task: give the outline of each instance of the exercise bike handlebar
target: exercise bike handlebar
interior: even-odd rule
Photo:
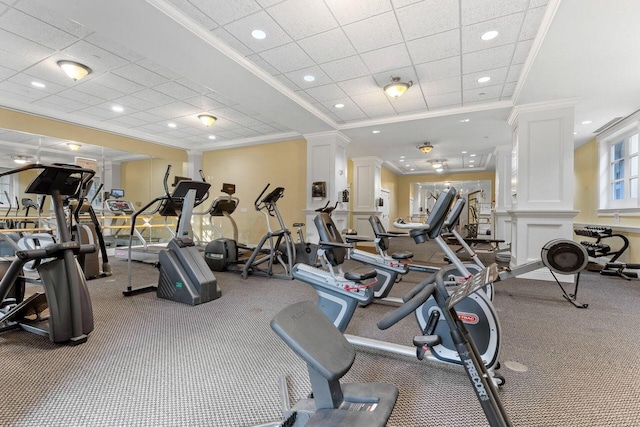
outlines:
[[[395,310],[389,313],[377,322],[377,327],[382,330],[387,329],[418,309],[423,304],[424,304],[435,291],[437,287],[433,284],[430,284],[422,289],[421,291],[408,301],[403,304]]]

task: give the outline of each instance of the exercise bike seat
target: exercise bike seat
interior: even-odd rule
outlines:
[[[339,380],[349,371],[355,359],[355,349],[317,306],[313,301],[302,301],[289,306],[278,313],[271,322],[271,327],[290,348],[307,363],[309,374],[311,380],[315,410],[305,426],[343,426],[358,427],[385,426],[390,416],[398,396],[398,389],[393,385],[385,383],[366,383],[340,384]],[[296,405],[291,409],[296,410]]]
[[[368,267],[361,267],[344,273],[345,279],[354,281],[359,282],[363,281],[367,279],[375,278],[378,275],[375,269]]]

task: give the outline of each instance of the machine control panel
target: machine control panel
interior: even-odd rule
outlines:
[[[134,206],[131,201],[125,200],[120,200],[110,199],[106,201],[108,210],[115,214],[120,214],[120,213],[129,215],[135,212]]]

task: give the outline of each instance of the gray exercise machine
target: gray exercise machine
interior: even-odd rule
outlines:
[[[51,165],[31,164],[20,168],[0,173],[0,177],[38,169],[42,170],[26,188],[25,193],[51,196],[58,233],[58,242],[41,248],[17,250],[0,281],[0,332],[18,328],[47,337],[53,342],[75,345],[86,342],[88,335],[94,328],[93,311],[85,278],[75,256],[95,252],[95,245],[83,245],[71,239],[63,208],[63,196],[72,196],[94,176],[94,171],[73,165],[55,164]],[[41,261],[36,268],[45,292],[37,292],[24,299],[24,278],[22,274],[23,266],[30,261]],[[45,315],[47,309],[49,314]]]
[[[397,400],[398,390],[394,385],[383,383],[341,383],[340,379],[348,372],[355,360],[355,350],[312,301],[302,301],[287,307],[278,313],[271,322],[271,327],[290,348],[306,362],[313,396],[299,401],[291,408],[285,378],[281,378],[281,396],[283,404],[283,421],[266,424],[260,427],[285,426],[289,427],[316,426],[381,427],[386,425]]]
[[[128,285],[123,295],[130,296],[145,292],[156,291],[157,297],[191,305],[196,305],[214,300],[221,296],[221,291],[218,286],[216,279],[192,240],[191,227],[190,222],[193,208],[206,200],[210,184],[204,181],[186,180],[179,180],[170,194],[167,182],[171,167],[169,164],[165,174],[164,181],[165,194],[154,199],[138,211],[132,215],[131,223],[129,251],[131,248],[131,242],[136,216],[155,204],[159,204],[158,212],[165,216],[175,216],[179,218],[177,231],[165,248],[159,252],[157,267],[159,271],[159,277],[157,285],[152,285],[136,288],[132,288],[131,256],[128,261]]]

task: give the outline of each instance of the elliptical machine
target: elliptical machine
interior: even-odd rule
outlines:
[[[195,306],[221,297],[221,293],[216,279],[193,242],[190,222],[193,208],[203,203],[208,195],[210,184],[204,181],[184,180],[178,181],[172,193],[169,192],[168,179],[172,165],[168,165],[164,178],[164,184],[165,194],[154,199],[132,215],[129,242],[129,253],[131,249],[131,245],[134,233],[136,217],[150,207],[158,203],[160,207],[155,210],[163,216],[179,216],[178,228],[174,237],[168,242],[167,247],[159,252],[156,266],[159,271],[159,279],[157,285],[150,285],[134,289],[132,285],[131,262],[131,255],[128,261],[128,285],[122,295],[130,296],[155,290],[158,297]]]
[[[21,328],[30,332],[49,337],[52,342],[75,345],[85,342],[88,334],[94,329],[93,314],[89,293],[83,273],[74,256],[95,252],[95,245],[84,245],[72,240],[66,223],[62,197],[76,194],[94,175],[94,171],[73,165],[55,164],[51,165],[31,164],[20,168],[0,173],[0,177],[35,169],[43,170],[26,188],[25,193],[45,195],[51,195],[59,238],[58,242],[42,248],[18,250],[0,281],[0,332],[16,328]],[[36,266],[45,292],[37,292],[24,300],[24,279],[22,275],[22,268],[28,261],[49,259]],[[47,317],[41,315],[46,309],[50,310]],[[10,295],[14,300],[7,299]]]
[[[208,244],[205,249],[205,259],[212,271],[232,271],[239,272],[244,280],[251,274],[288,279],[294,278],[291,273],[296,255],[291,233],[286,227],[277,206],[277,201],[284,196],[284,187],[277,187],[266,196],[262,198],[271,184],[267,184],[254,203],[255,209],[265,215],[268,230],[261,240],[255,247],[248,258],[240,258],[237,241],[225,238],[216,239]],[[277,218],[280,229],[272,231],[269,216]],[[273,268],[276,262],[285,270],[282,274],[275,273]],[[266,268],[261,266],[266,263]]]

